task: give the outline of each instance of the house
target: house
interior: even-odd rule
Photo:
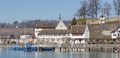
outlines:
[[[12,41],[18,42],[18,38],[20,41],[24,41],[23,38],[26,40],[27,39],[32,38],[29,36],[33,35],[34,35],[34,29],[32,28],[0,28],[0,37],[1,41],[3,41],[7,43],[14,42]],[[29,34],[28,35],[28,33],[29,33]],[[32,35],[30,35],[30,34],[31,34]]]
[[[70,34],[70,31],[68,30],[43,30],[39,32],[41,33],[37,34],[40,35],[38,37],[39,39],[43,39],[43,40],[53,43],[51,42],[58,43],[63,43],[63,41],[64,39],[62,38],[69,38]]]
[[[71,34],[73,34],[69,37],[75,42],[73,43],[85,43],[85,39],[86,40],[90,38],[90,34],[89,29],[87,25],[73,25],[72,28]]]
[[[35,29],[35,34],[36,38],[37,38],[41,40],[48,41],[52,43],[52,42],[56,43],[60,43],[63,42],[61,38],[68,38],[70,35],[70,30],[67,30],[67,28],[63,21],[61,20],[57,23],[59,24],[52,24],[46,23],[37,25],[37,27]]]
[[[120,27],[119,27],[115,29],[111,32],[111,35],[112,39],[120,38]]]
[[[35,33],[29,33],[25,32],[21,34],[20,33],[20,38],[23,39],[32,39],[33,38],[33,34]]]
[[[83,38],[90,38],[90,36],[88,26],[84,25],[73,25],[72,28],[72,32],[71,30],[72,36],[71,37],[72,39]]]
[[[38,33],[43,30],[50,30],[55,29],[55,28],[57,24],[44,23],[39,23],[41,24],[37,24],[35,27],[35,31],[34,29],[35,33],[34,31],[35,35],[36,39],[38,37]]]

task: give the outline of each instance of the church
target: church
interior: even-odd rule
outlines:
[[[63,43],[64,43],[64,42],[66,39],[75,40],[79,39],[90,38],[90,34],[88,26],[84,25],[75,25],[71,26],[71,30],[68,30],[67,26],[65,24],[61,18],[60,16],[59,21],[57,24],[47,23],[40,24],[35,27],[35,35],[37,39],[43,43],[60,43],[58,44]]]

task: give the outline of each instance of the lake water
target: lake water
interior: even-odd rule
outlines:
[[[120,58],[120,53],[113,53],[99,52],[30,52],[18,51],[8,50],[1,48],[0,49],[0,58]]]

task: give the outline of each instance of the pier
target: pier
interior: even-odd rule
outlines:
[[[66,45],[53,44],[47,45],[43,44],[45,45],[42,44],[33,46],[31,47],[37,47],[37,51],[40,51],[39,49],[41,48],[39,47],[54,47],[55,48],[55,52],[58,52],[56,51],[61,52],[76,52],[87,51],[91,51],[104,52],[116,52],[114,51],[120,52],[120,45],[118,44],[80,44],[70,45],[64,44]]]

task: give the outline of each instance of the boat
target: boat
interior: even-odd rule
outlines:
[[[37,47],[33,47],[31,46],[35,44],[32,43],[26,43],[26,46],[22,47],[22,51],[26,51],[29,52],[33,51],[37,51]]]
[[[14,45],[9,48],[11,50],[21,50],[21,46],[19,45]]]
[[[36,45],[32,44],[34,43],[30,41],[31,42],[27,42],[24,46],[16,45],[12,45],[14,46],[10,47],[10,49],[15,50],[19,50],[27,52],[36,51],[55,51],[55,47],[43,47]]]
[[[39,51],[55,51],[55,47],[39,47]]]

